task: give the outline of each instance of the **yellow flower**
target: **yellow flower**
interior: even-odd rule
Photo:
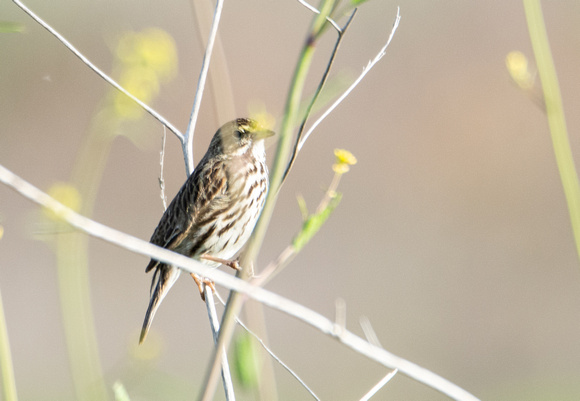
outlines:
[[[357,161],[353,154],[347,150],[341,149],[335,149],[334,152],[336,158],[336,162],[332,167],[334,172],[338,174],[344,174],[350,170],[349,166],[357,163]]]
[[[177,51],[172,37],[164,31],[156,28],[150,28],[138,33],[132,32],[125,33],[120,39],[116,49],[118,75],[120,75],[119,82],[126,90],[145,103],[150,103],[159,92],[161,82],[167,81],[176,75],[177,67]],[[118,116],[130,120],[138,120],[144,113],[143,108],[121,93],[115,90],[114,99],[114,109]]]
[[[116,49],[116,54],[118,59],[125,68],[130,68],[131,66],[140,65],[153,71],[161,78],[171,78],[175,76],[177,71],[177,52],[175,44],[172,37],[163,30],[156,28],[151,28],[138,32],[126,32],[120,39]]]
[[[149,28],[140,33],[138,45],[136,49],[139,53],[141,58],[145,64],[149,66],[159,75],[160,79],[169,79],[174,77],[177,72],[177,51],[175,43],[172,37],[166,31],[156,28]]]

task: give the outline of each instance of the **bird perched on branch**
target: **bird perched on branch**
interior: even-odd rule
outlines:
[[[151,243],[196,259],[208,265],[217,267],[221,264],[227,264],[235,268],[238,263],[230,261],[248,240],[262,211],[268,189],[268,172],[265,160],[264,139],[273,135],[272,131],[261,128],[257,122],[250,119],[240,118],[224,124],[215,134],[205,155],[181,188],[163,215],[150,240]],[[180,268],[151,259],[145,271],[155,270],[152,280],[150,301],[145,317],[140,337],[140,344],[144,341],[154,316],[160,304],[181,273]],[[212,283],[196,275],[192,274],[203,296],[204,285]]]

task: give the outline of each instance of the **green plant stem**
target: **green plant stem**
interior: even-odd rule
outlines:
[[[243,279],[247,279],[253,271],[253,265],[262,243],[276,203],[278,192],[292,147],[292,131],[300,105],[301,98],[308,71],[311,65],[316,43],[328,16],[336,5],[336,0],[322,0],[319,14],[315,16],[306,41],[301,51],[291,84],[285,108],[284,116],[279,134],[279,140],[275,157],[270,176],[270,188],[263,211],[252,236],[248,242],[240,263],[244,268],[238,276]],[[201,394],[201,400],[208,401],[213,399],[219,377],[221,354],[222,350],[228,348],[232,338],[235,325],[235,317],[239,315],[242,307],[244,298],[232,290],[229,296],[224,313],[218,340],[204,383]]]
[[[88,238],[85,234],[76,232],[68,233],[57,235],[56,240],[56,250],[62,318],[72,376],[77,399],[91,401],[108,399],[106,387],[103,378],[97,342],[91,297],[88,256]],[[89,133],[78,154],[71,176],[71,182],[81,195],[82,203],[80,212],[86,216],[92,216],[95,202],[112,143],[117,129],[118,118],[106,108],[94,117]]]
[[[104,400],[108,398],[105,386],[103,382],[90,298],[90,292],[87,251],[88,245],[88,238],[84,233],[72,232],[66,232],[57,236],[56,243],[56,253],[63,324],[68,352],[71,371],[77,399],[91,401]]]
[[[568,136],[559,85],[547,35],[545,25],[539,0],[524,0],[523,2],[531,41],[543,90],[547,116],[556,160],[561,179],[570,216],[577,252],[580,259],[580,188]]]
[[[0,372],[2,376],[3,399],[6,401],[17,401],[17,394],[10,347],[7,328],[1,294],[0,292]]]
[[[289,162],[286,167],[280,182],[280,186],[283,184],[292,167],[297,156],[299,145],[304,131],[305,125],[316,102],[324,87],[329,76],[330,71],[333,64],[342,40],[358,9],[354,9],[351,14],[348,20],[342,29],[338,31],[338,37],[325,71],[321,80],[304,113],[304,117],[301,117],[301,123],[297,133],[294,147]]]
[[[292,81],[285,108],[284,118],[282,122],[277,150],[270,176],[270,188],[263,211],[245,251],[242,261],[251,262],[255,260],[265,236],[266,231],[273,212],[283,177],[292,148],[292,132],[296,120],[307,75],[311,65],[316,46],[316,42],[326,22],[326,18],[334,8],[336,2],[332,0],[324,0],[321,5],[320,12],[314,19],[309,35],[302,49]]]

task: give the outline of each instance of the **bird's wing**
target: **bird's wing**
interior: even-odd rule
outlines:
[[[170,204],[160,221],[150,240],[153,244],[172,250],[176,249],[182,242],[204,223],[211,218],[213,214],[223,210],[224,206],[228,204],[227,187],[227,179],[225,171],[221,162],[214,163],[201,163],[184,184]],[[147,272],[158,266],[158,261],[152,259],[146,268]]]

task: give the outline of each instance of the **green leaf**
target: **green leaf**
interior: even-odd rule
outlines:
[[[369,0],[351,0],[350,2],[352,6],[356,7],[365,2]]]
[[[338,192],[330,201],[325,209],[318,213],[310,215],[303,224],[302,229],[294,239],[292,244],[297,254],[311,239],[318,231],[328,218],[332,212],[340,202],[342,195]]]
[[[21,23],[9,21],[0,21],[0,33],[20,33],[24,31],[25,29],[25,25]]]
[[[309,216],[308,207],[307,209],[306,203],[304,199],[301,195],[297,195],[297,200],[300,211],[302,215],[303,220],[306,221]]]
[[[257,388],[259,381],[260,364],[258,358],[258,354],[254,348],[255,344],[251,336],[247,333],[243,333],[238,336],[234,345],[234,371],[237,378],[241,385],[246,389]]]

